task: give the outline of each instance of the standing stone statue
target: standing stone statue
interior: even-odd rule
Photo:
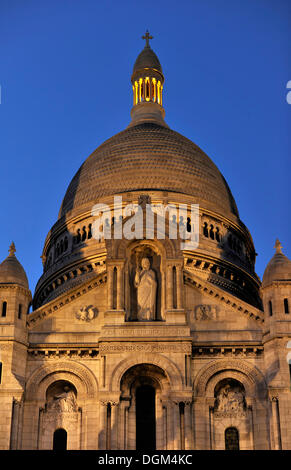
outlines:
[[[77,406],[74,392],[67,386],[65,386],[62,393],[55,395],[48,405],[48,409],[53,410],[60,412],[72,412],[77,411]]]
[[[135,276],[134,284],[137,289],[138,320],[144,321],[145,320],[155,320],[156,301],[156,297],[157,285],[155,272],[150,268],[150,262],[148,258],[143,258],[141,261],[141,268],[137,268]]]

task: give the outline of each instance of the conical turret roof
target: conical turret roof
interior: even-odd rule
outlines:
[[[29,290],[28,280],[24,269],[21,264],[18,260],[15,255],[16,250],[13,241],[9,249],[9,254],[7,258],[0,264],[0,284],[17,284]]]
[[[291,262],[287,256],[282,253],[282,245],[277,238],[275,245],[276,252],[269,262],[265,270],[263,277],[262,283],[263,287],[265,287],[270,284],[274,281],[280,281],[291,280]]]

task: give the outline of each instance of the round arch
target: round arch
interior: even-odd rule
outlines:
[[[139,353],[133,358],[129,357],[119,362],[115,368],[112,373],[110,384],[110,390],[115,392],[120,391],[120,386],[121,380],[123,376],[128,370],[134,366],[145,364],[150,364],[159,367],[165,374],[169,381],[170,386],[171,390],[179,391],[183,389],[184,384],[182,374],[179,368],[169,359],[163,356],[151,353]]]
[[[136,240],[132,241],[123,239],[116,245],[116,252],[115,254],[116,258],[120,258],[124,259],[127,258],[129,252],[135,248],[142,245],[147,245],[151,247],[155,251],[161,254],[165,260],[165,258],[170,259],[180,257],[181,255],[179,251],[175,245],[176,240],[172,240],[167,238],[161,240],[157,239],[150,240],[152,239]]]
[[[135,390],[136,388],[145,384],[153,386],[155,389],[159,389],[163,395],[168,394],[170,390],[170,386],[168,377],[163,369],[155,365],[142,363],[144,364],[137,364],[126,370],[122,377],[120,382],[121,386],[121,394],[128,396],[132,395],[132,390]]]
[[[217,384],[222,380],[226,378],[232,378],[242,383],[248,396],[253,397],[258,396],[263,398],[266,393],[266,385],[264,376],[256,367],[237,360],[223,360],[219,361],[214,361],[204,367],[198,374],[194,382],[193,388],[195,396],[206,397],[214,397],[214,390]]]
[[[28,380],[26,390],[26,400],[35,400],[36,398],[42,401],[45,401],[46,393],[47,388],[54,382],[58,380],[63,380],[72,383],[78,392],[79,397],[84,396],[90,398],[97,398],[98,390],[98,385],[97,380],[93,373],[85,366],[73,361],[64,361],[40,366],[37,370],[32,373]]]

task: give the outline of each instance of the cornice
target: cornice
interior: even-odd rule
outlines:
[[[32,295],[30,290],[23,287],[19,285],[10,283],[1,283],[0,285],[0,289],[4,289],[3,290],[7,289],[14,290],[16,289],[22,293],[26,296],[31,300],[32,296]]]
[[[197,345],[193,345],[192,352],[192,357],[193,359],[201,357],[213,358],[228,357],[234,358],[239,357],[259,357],[263,355],[264,349],[262,345],[223,345],[219,346],[218,344],[212,345],[199,345],[195,344]]]
[[[273,281],[267,285],[265,286],[262,285],[260,288],[260,290],[265,292],[274,288],[285,286],[291,286],[291,280],[287,280],[281,279],[283,280],[279,280]]]

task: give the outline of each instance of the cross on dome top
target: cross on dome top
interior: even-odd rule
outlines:
[[[154,38],[153,37],[153,36],[150,35],[148,29],[143,37],[142,35],[142,39],[146,40],[146,44],[145,46],[146,48],[150,48],[149,40]]]
[[[282,246],[279,240],[277,238],[275,244],[274,248],[276,249],[276,253],[282,253]]]
[[[12,242],[9,248],[9,256],[11,256],[15,254],[16,250],[14,242]]]

